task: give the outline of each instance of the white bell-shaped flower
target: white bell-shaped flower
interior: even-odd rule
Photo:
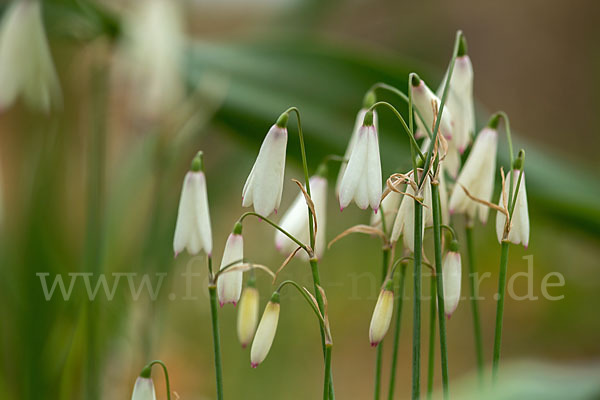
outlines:
[[[420,78],[412,74],[411,89],[414,108],[415,106],[423,118],[424,122],[431,132],[433,132],[434,110],[434,102],[438,111],[439,109],[441,101]],[[452,111],[446,103],[443,111],[439,128],[441,133],[446,139],[451,140],[453,133],[453,117]],[[417,116],[416,121],[418,130],[425,133],[425,127],[424,129],[419,117]]]
[[[10,106],[20,95],[30,107],[47,112],[53,107],[61,104],[61,91],[57,75],[50,51],[41,15],[41,1],[13,1],[5,12],[0,29],[0,109],[4,109]]]
[[[179,6],[182,2],[171,0],[145,0],[137,3],[132,11],[123,20],[123,41],[120,47],[119,58],[124,74],[133,87],[131,91],[135,93],[134,103],[144,115],[151,116],[169,113],[174,109],[183,97],[184,93],[184,78],[182,65],[186,41],[183,17]]]
[[[414,253],[414,204],[415,200],[410,196],[405,195],[402,199],[393,227],[391,237],[391,242],[395,244],[402,235],[404,247]],[[423,214],[422,235],[423,235],[425,227],[433,224],[432,203],[431,189],[429,175],[423,183],[422,192],[420,196],[424,205],[423,210]],[[415,196],[415,191],[411,185],[407,185],[405,191],[410,195]],[[412,170],[409,175],[412,175]]]
[[[243,348],[245,348],[253,339],[258,320],[259,302],[259,292],[254,286],[253,281],[249,281],[247,286],[243,291],[241,297],[237,320],[237,330],[238,338]]]
[[[315,256],[320,259],[325,251],[326,245],[326,223],[327,201],[327,193],[328,183],[326,178],[319,173],[310,178],[311,197],[314,205],[317,219],[317,234],[315,240]],[[309,231],[308,208],[303,193],[299,193],[291,206],[284,215],[281,221],[280,226],[303,243],[309,244]],[[285,235],[276,229],[275,238],[275,245],[278,250],[285,254],[290,254],[299,246]],[[308,257],[306,252],[302,251],[297,254],[306,259]]]
[[[394,302],[393,285],[392,281],[388,279],[380,293],[372,316],[369,333],[369,339],[372,347],[377,346],[383,339],[389,328],[393,314]]]
[[[445,255],[442,266],[444,301],[444,309],[446,317],[450,318],[453,313],[456,309],[460,299],[461,287],[461,257],[457,250],[458,250],[458,246],[456,243],[456,247]]]
[[[209,256],[212,251],[212,235],[206,184],[206,179],[202,168],[202,154],[200,151],[192,163],[191,170],[186,174],[180,199],[178,214],[175,231],[173,247],[176,256],[185,249],[192,255],[198,254],[203,249]]]
[[[493,193],[494,181],[496,170],[496,154],[497,150],[498,134],[496,129],[488,126],[481,131],[477,137],[468,158],[459,175],[450,198],[449,207],[450,213],[465,213],[472,221],[477,215],[482,223],[486,223],[489,212],[489,208],[485,205],[477,202],[469,198],[463,189],[464,186],[473,197],[489,202]]]
[[[267,356],[273,342],[277,328],[280,309],[279,294],[275,292],[266,307],[256,332],[251,350],[251,367],[256,368]]]
[[[378,133],[373,121],[374,121],[373,113],[366,113],[363,125],[360,128],[346,169],[340,185],[339,197],[340,207],[341,211],[345,208],[354,200],[359,208],[366,209],[369,205],[374,211],[378,211],[382,190],[382,176],[378,137]]]
[[[359,134],[360,128],[362,127],[365,115],[368,109],[371,105],[375,103],[375,97],[367,95],[362,109],[360,109],[357,115],[350,139],[344,155],[344,160],[349,160],[353,149]],[[336,195],[339,199],[339,191],[344,174],[347,167],[347,163],[343,162],[340,167],[336,183]],[[377,113],[373,110],[373,123],[377,131],[378,129],[378,118]]]
[[[229,235],[225,247],[221,263],[220,269],[228,267],[219,277],[217,281],[217,289],[220,305],[231,303],[235,306],[239,301],[242,289],[243,271],[229,270],[231,268],[242,263],[244,242],[241,233],[241,224],[237,223],[233,233]],[[231,265],[231,264],[239,260],[238,263]]]
[[[280,204],[282,195],[285,169],[285,165],[287,141],[288,135],[286,127],[287,119],[287,114],[284,114],[277,123],[270,128],[262,144],[257,158],[244,186],[242,196],[242,207],[248,207],[253,205],[255,212],[262,216],[267,217],[274,211],[276,212]]]
[[[145,377],[139,376],[136,381],[134,387],[132,395],[131,400],[156,400],[155,388],[152,379],[149,377]]]
[[[508,237],[508,241],[515,244],[523,244],[524,248],[528,248],[530,231],[527,196],[525,185],[525,175],[523,172],[518,192],[517,191],[517,184],[521,171],[514,169],[512,177],[513,193],[517,193],[517,196],[511,220],[511,226]],[[502,212],[497,212],[496,223],[496,229],[498,241],[502,242],[506,220],[506,216]],[[502,200],[502,195],[500,195],[499,206],[503,207]],[[507,197],[509,192],[508,188],[506,188]],[[509,179],[507,179],[506,186],[508,183]]]

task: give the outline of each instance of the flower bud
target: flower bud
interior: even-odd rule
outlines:
[[[433,134],[434,111],[433,104],[435,103],[439,113],[440,100],[423,81],[415,75],[412,75],[411,87],[413,103],[423,118],[423,121]],[[452,111],[449,107],[445,106],[443,111],[439,128],[440,132],[445,138],[450,140],[452,138],[453,130],[452,122],[453,118],[451,113]],[[417,117],[417,127],[422,127],[422,123],[419,117]],[[425,128],[419,129],[421,132],[425,132]]]
[[[366,209],[369,205],[374,211],[378,211],[381,195],[382,179],[381,164],[377,128],[376,123],[369,124],[370,117],[365,114],[365,119],[363,124],[359,129],[357,138],[352,150],[347,167],[340,183],[339,194],[340,209],[342,210],[348,206],[354,200],[359,208]]]
[[[277,327],[280,309],[279,293],[275,292],[266,307],[261,319],[255,335],[251,350],[251,367],[256,368],[266,357],[272,345]]]
[[[394,300],[393,287],[393,283],[389,278],[380,293],[372,316],[369,333],[369,339],[372,347],[377,346],[383,339],[389,328],[393,313],[393,304]]]
[[[449,251],[445,256],[442,264],[443,268],[442,273],[443,278],[444,300],[444,305],[446,317],[449,319],[457,307],[460,299],[461,283],[461,255],[456,251]]]
[[[244,349],[253,339],[258,320],[259,300],[259,293],[257,289],[249,284],[242,293],[239,310],[238,309],[237,326],[237,330],[239,341]]]
[[[276,212],[280,204],[282,195],[284,178],[287,140],[288,136],[286,127],[275,124],[269,130],[261,146],[257,158],[244,186],[242,196],[242,207],[248,207],[253,205],[255,212],[262,216],[267,217],[274,211]]]
[[[210,256],[212,249],[212,235],[208,202],[205,176],[202,170],[202,154],[200,151],[193,161],[191,170],[186,174],[181,194],[173,244],[175,256],[185,249],[192,255],[198,254],[202,249]]]
[[[47,112],[55,105],[61,101],[61,93],[58,79],[51,55],[43,25],[40,1],[13,1],[5,12],[0,28],[0,92],[0,109],[8,108],[20,95],[31,108]]]
[[[468,197],[463,189],[464,186],[473,197],[490,202],[493,191],[496,169],[496,156],[498,137],[497,130],[488,126],[481,131],[477,137],[467,160],[459,175],[450,198],[449,205],[450,214],[455,212],[466,214],[472,220],[478,215],[481,222],[486,223],[489,211],[488,206],[476,202]]]
[[[315,175],[310,178],[311,197],[314,205],[317,219],[317,235],[315,239],[315,254],[317,258],[321,258],[326,247],[326,223],[327,201],[327,193],[328,183],[326,177]],[[279,226],[305,244],[309,242],[309,231],[308,210],[305,198],[303,193],[299,193],[294,202],[284,215]],[[299,246],[287,236],[277,229],[275,235],[275,244],[277,249],[285,254],[290,254]],[[302,257],[307,259],[307,253],[303,251],[298,253]]]
[[[220,275],[217,281],[217,289],[220,305],[231,303],[235,306],[239,300],[242,289],[243,271],[230,271],[229,269],[236,265],[240,265],[241,261],[235,265],[231,266]],[[222,269],[235,261],[243,259],[243,235],[236,233],[232,233],[228,237],[222,259],[220,269]]]
[[[155,390],[153,382],[151,378],[151,372],[150,367],[145,367],[140,375],[137,379],[135,383],[131,400],[156,400]]]
[[[513,170],[512,180],[513,190],[513,197],[516,192],[517,196],[512,216],[511,222],[511,226],[508,237],[508,241],[515,244],[522,244],[526,248],[528,247],[530,231],[527,196],[525,185],[525,173],[523,173],[517,194],[517,184],[521,170]],[[502,242],[506,220],[506,216],[502,212],[497,212],[496,223],[496,229],[498,241]],[[502,208],[502,193],[498,203]],[[508,197],[510,191],[506,187],[505,191]],[[507,179],[506,186],[508,183],[509,179]]]

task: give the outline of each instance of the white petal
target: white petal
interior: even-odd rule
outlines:
[[[138,377],[134,386],[134,390],[133,391],[131,400],[156,400],[155,390],[154,387],[153,382],[151,378],[146,378]]]
[[[212,249],[212,235],[207,192],[205,175],[201,172],[191,172],[194,203],[194,224],[192,228],[197,236],[199,243],[200,250],[203,249],[210,256]]]
[[[445,313],[447,317],[450,317],[455,310],[460,300],[461,284],[461,258],[459,253],[455,252],[448,252],[444,258],[443,263],[443,270],[442,272],[443,276],[444,298]]]
[[[366,181],[368,194],[369,204],[374,211],[378,209],[382,194],[381,190],[382,180],[382,176],[380,155],[378,137],[378,133],[374,126],[368,127],[368,142],[367,165],[366,173],[367,175]]]
[[[243,275],[242,271],[227,271],[220,275],[217,281],[217,290],[221,306],[230,303],[237,304],[241,295]],[[230,234],[226,243],[220,267],[220,270],[236,261],[243,259],[243,237],[239,234]],[[238,265],[242,263],[237,263],[234,265]]]
[[[364,126],[360,128],[357,140],[355,144],[340,186],[339,200],[341,209],[346,208],[355,197],[357,190],[363,181],[364,171],[366,168],[368,145],[368,130]],[[366,198],[366,188],[364,188],[365,193],[365,199]],[[368,206],[368,199],[365,200]]]
[[[185,177],[180,200],[174,238],[173,246],[175,255],[179,254],[185,248],[192,230],[193,220],[193,195],[190,182],[192,181],[191,172],[188,172]]]
[[[434,110],[432,104],[434,101],[439,110],[440,100],[428,87],[422,79],[419,86],[411,86],[414,106],[419,110],[427,127],[433,132]],[[452,110],[446,105],[443,111],[439,129],[443,136],[449,139],[452,137]]]
[[[511,243],[524,245],[524,247],[528,247],[529,239],[529,230],[530,232],[527,198],[525,186],[525,175],[523,174],[515,206],[511,223],[511,229],[509,233],[508,239]],[[497,212],[496,221],[496,230],[498,241],[501,242],[503,236],[506,219],[505,215],[501,212]],[[520,171],[516,170],[513,173],[513,191],[516,191],[516,189]],[[502,194],[500,194],[498,205],[502,206]],[[510,193],[506,190],[507,195]]]

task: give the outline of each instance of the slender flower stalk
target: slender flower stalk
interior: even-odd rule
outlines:
[[[382,342],[385,331],[377,341],[373,341],[373,335],[377,336],[377,332],[374,332],[373,321],[375,318],[375,314],[378,310],[378,307],[381,308],[380,303],[380,298],[383,305],[383,301],[381,298],[384,291],[383,289],[377,302],[376,308],[371,322],[370,337],[371,346],[376,346],[377,348],[375,375],[374,396],[375,400],[379,399],[381,387],[381,377],[383,353],[383,344]],[[384,246],[382,256],[382,285],[384,284],[388,271],[389,259],[391,250],[389,246]],[[382,218],[385,210],[382,206]],[[390,324],[388,320],[388,325],[385,329],[386,332]],[[390,313],[393,311],[393,304],[391,304],[392,309]],[[385,225],[383,229],[385,233]],[[392,299],[393,297],[393,291],[392,293]]]
[[[396,375],[397,362],[398,358],[399,342],[401,327],[403,301],[406,272],[407,266],[403,261],[400,268],[400,275],[398,289],[396,296],[396,306],[395,327],[394,340],[390,373],[390,379],[388,393],[388,400],[393,400],[394,398]]]
[[[223,385],[222,362],[219,325],[217,299],[217,287],[214,281],[214,277],[212,265],[212,258],[208,255],[209,284],[208,288],[209,292],[211,315],[214,355],[216,382],[217,400],[223,400]]]
[[[437,308],[436,303],[436,279],[435,274],[432,273],[430,280],[430,299],[429,322],[429,342],[428,365],[427,388],[427,399],[431,399],[433,394],[434,378],[435,347],[436,325]]]
[[[137,379],[133,389],[132,400],[156,400],[155,388],[151,376],[151,372],[152,366],[159,364],[163,369],[165,376],[166,385],[167,399],[171,400],[171,393],[169,375],[166,365],[161,360],[154,360],[145,366],[142,370],[139,377]]]
[[[506,278],[508,261],[509,247],[509,242],[503,241],[501,247],[501,254],[499,271],[498,290],[496,296],[497,300],[496,323],[495,327],[494,344],[492,364],[492,381],[494,385],[497,380],[500,356],[500,352],[502,336],[504,301],[506,285]]]
[[[484,367],[483,352],[483,348],[481,328],[478,303],[477,282],[477,270],[475,258],[475,250],[473,240],[473,226],[471,222],[467,220],[465,228],[468,260],[471,306],[473,322],[475,351],[477,363],[478,376],[480,387],[483,385],[483,372]]]
[[[414,273],[413,296],[414,301],[413,308],[413,334],[412,383],[412,400],[420,399],[420,363],[421,341],[421,274],[422,252],[423,218],[423,206],[418,200],[414,200],[414,266],[413,275]]]

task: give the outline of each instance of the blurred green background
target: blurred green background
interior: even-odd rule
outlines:
[[[189,264],[197,272],[205,272],[204,258],[172,257],[172,238],[182,179],[196,150],[204,149],[214,238],[214,256],[218,263],[225,240],[242,209],[241,190],[265,132],[283,110],[292,104],[301,108],[311,171],[326,154],[343,154],[362,97],[371,84],[382,80],[405,90],[408,73],[414,71],[436,88],[449,60],[455,31],[462,28],[468,40],[481,126],[495,109],[507,111],[515,132],[515,147],[527,149],[526,167],[532,231],[529,249],[511,246],[509,273],[527,271],[527,256],[533,257],[533,292],[538,301],[506,301],[502,362],[503,398],[600,398],[600,356],[598,307],[600,242],[600,162],[596,156],[600,140],[597,124],[600,54],[598,43],[600,9],[595,1],[548,2],[540,0],[492,2],[290,1],[262,0],[252,2],[199,0],[180,3],[188,37],[180,80],[185,91],[177,106],[158,115],[140,115],[135,106],[148,101],[119,76],[117,59],[124,31],[121,15],[135,10],[135,2],[52,0],[44,1],[44,17],[63,92],[63,108],[48,115],[36,113],[19,104],[0,113],[0,165],[4,212],[0,228],[0,399],[83,399],[87,371],[92,371],[102,399],[129,398],[136,377],[147,361],[160,357],[169,366],[172,387],[183,400],[215,398],[206,274],[193,280],[194,301],[184,300],[187,285],[181,275]],[[321,262],[322,283],[327,291],[334,344],[333,371],[338,399],[361,399],[371,397],[375,352],[368,344],[368,327],[377,294],[381,253],[378,239],[362,235],[349,237],[334,245]],[[226,397],[250,399],[312,399],[320,397],[323,371],[318,327],[311,312],[294,292],[284,291],[278,334],[267,360],[256,370],[249,369],[249,351],[241,349],[235,334],[236,311],[231,305],[220,310]],[[124,281],[110,302],[101,290],[96,301],[89,302],[82,285],[76,285],[71,300],[45,300],[37,273],[62,274],[88,272],[168,273],[155,302],[145,292],[134,302]],[[470,398],[475,365],[470,304],[464,300],[448,323],[450,384],[457,398]],[[481,311],[486,361],[491,360],[499,251],[492,222],[477,227],[476,244],[479,270],[492,273],[481,285]],[[384,175],[410,167],[407,141],[394,117],[382,110],[380,135]],[[265,224],[249,220],[244,229],[246,257],[275,269],[284,259],[271,245],[275,233]],[[411,376],[411,284],[407,281],[396,398],[409,397]],[[328,206],[327,240],[354,224],[368,222],[369,215],[352,206],[341,215],[332,189]],[[292,122],[282,210],[289,205],[298,191],[289,178],[301,178],[297,132]],[[540,287],[545,274],[558,271],[565,278],[565,287],[549,288],[550,294],[565,297],[557,302],[543,299]],[[281,276],[310,284],[309,267],[294,259]],[[423,302],[423,378],[425,374],[428,302]],[[263,307],[272,289],[266,275],[259,280]],[[387,381],[391,346],[387,340],[384,364],[384,388]],[[529,284],[521,278],[515,280],[515,293],[526,294]],[[154,372],[159,398],[164,398],[163,377]],[[501,136],[499,164],[507,165],[506,147]],[[384,97],[405,112],[404,105],[394,97]],[[455,218],[459,234],[463,235],[461,218]],[[330,188],[338,172],[332,168]],[[436,388],[441,377],[436,363]]]

